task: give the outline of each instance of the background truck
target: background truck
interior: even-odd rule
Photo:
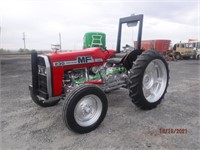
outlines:
[[[195,50],[196,55],[195,53],[195,57],[198,61],[200,58],[200,41],[194,40],[193,41],[189,41],[190,44],[191,42],[194,52]]]
[[[159,52],[166,60],[173,60],[174,58],[174,54],[172,50],[171,49],[171,40],[165,39],[156,39],[152,40],[145,40],[141,41],[141,48],[146,51],[147,50],[155,50]],[[137,45],[137,41],[134,41],[134,47],[138,46]]]
[[[200,57],[200,42],[196,42],[194,46],[196,47],[194,47],[196,51],[196,59],[198,59],[199,61]]]
[[[187,59],[192,57],[193,58],[195,59],[196,55],[196,49],[195,51],[192,43],[183,43],[179,42],[181,43],[177,43],[173,46],[174,54],[175,58],[178,60],[185,58]]]
[[[170,46],[171,40],[159,39],[155,39],[157,40],[145,40],[141,41],[141,48],[145,50],[149,50],[151,49],[156,50],[161,53],[166,53],[170,48]],[[134,41],[134,46],[137,46],[137,41]]]

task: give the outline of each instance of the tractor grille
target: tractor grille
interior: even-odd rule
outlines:
[[[48,93],[47,90],[47,76],[43,74],[40,74],[38,71],[38,90],[43,93]],[[44,58],[39,56],[37,59],[38,63],[37,61],[38,66],[41,66],[46,67]],[[39,67],[38,68],[39,70]]]
[[[41,90],[43,92],[47,93],[47,77],[43,75],[38,74],[38,86],[39,90]]]

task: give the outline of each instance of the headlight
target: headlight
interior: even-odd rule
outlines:
[[[40,74],[47,75],[46,68],[43,66],[38,66],[38,73]]]

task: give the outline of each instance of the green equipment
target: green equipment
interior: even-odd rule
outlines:
[[[84,49],[92,47],[101,47],[106,48],[106,34],[101,32],[87,32],[86,34],[85,32],[84,39],[84,43],[83,47]]]

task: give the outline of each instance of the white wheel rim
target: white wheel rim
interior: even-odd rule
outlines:
[[[75,120],[80,126],[85,127],[89,126],[95,123],[99,118],[102,112],[102,103],[99,97],[95,96],[97,95],[90,95],[84,96],[77,104],[75,108],[74,113]]]
[[[167,70],[165,64],[159,59],[155,59],[151,61],[146,68],[143,77],[143,82],[142,80],[143,86],[143,92],[145,97],[148,102],[153,103],[159,100],[165,91],[167,84]]]

